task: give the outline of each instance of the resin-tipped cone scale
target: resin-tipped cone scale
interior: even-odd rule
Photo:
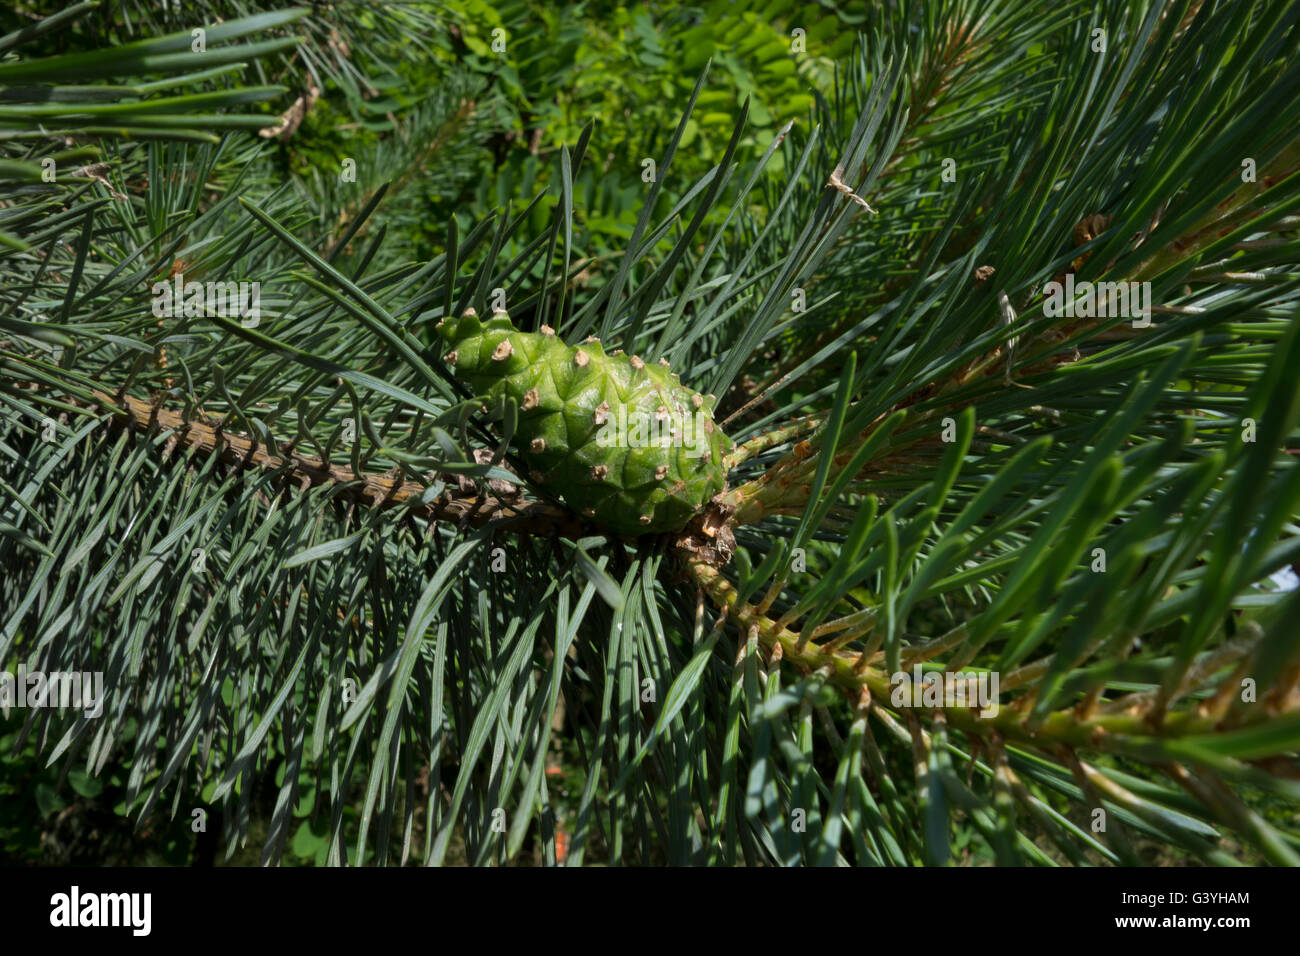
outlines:
[[[667,367],[616,352],[608,355],[594,338],[574,347],[565,344],[548,326],[535,333],[520,332],[502,312],[483,322],[471,311],[457,319],[444,319],[436,329],[450,349],[443,358],[479,395],[494,399],[507,396],[519,404],[519,421],[514,443],[534,482],[561,497],[573,510],[616,532],[633,535],[681,530],[700,508],[726,486],[726,457],[733,444],[713,421],[715,398],[684,387]]]

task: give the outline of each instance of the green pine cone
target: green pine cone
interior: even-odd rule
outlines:
[[[505,395],[519,403],[519,424],[514,440],[534,482],[558,495],[575,511],[616,532],[632,535],[680,530],[708,500],[725,488],[726,468],[724,457],[734,445],[713,421],[715,399],[684,387],[665,365],[651,365],[620,351],[607,355],[598,341],[591,338],[577,347],[564,344],[548,326],[535,333],[520,332],[502,312],[482,323],[471,310],[458,319],[440,321],[437,332],[450,346],[444,359],[479,395],[495,399]]]

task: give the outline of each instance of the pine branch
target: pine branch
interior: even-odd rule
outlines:
[[[1037,747],[1049,753],[1059,745],[1148,759],[1168,741],[1217,735],[1227,740],[1234,733],[1254,732],[1266,737],[1272,730],[1290,734],[1300,725],[1300,672],[1293,672],[1288,685],[1273,690],[1274,705],[1228,720],[1224,714],[1192,708],[1159,714],[1154,696],[1128,699],[1114,708],[1084,714],[1072,706],[1032,721],[1024,702],[1000,707],[996,716],[980,718],[977,708],[948,705],[925,709],[941,712],[952,726],[974,736],[992,736]],[[716,568],[700,561],[689,564],[690,574],[718,608],[724,609],[742,636],[754,635],[773,661],[785,660],[809,674],[816,674],[845,692],[852,704],[868,696],[876,707],[884,707],[894,689],[889,672],[869,663],[873,658],[883,663],[883,655],[840,649],[838,640],[818,644],[765,615],[756,606],[740,600],[736,588]],[[1209,670],[1253,656],[1260,648],[1261,634],[1252,641],[1238,644],[1229,657],[1213,654]],[[1276,753],[1261,754],[1245,762],[1263,761],[1288,751],[1281,742]],[[1154,714],[1163,717],[1157,726],[1149,721]]]
[[[126,394],[112,395],[98,390],[93,393],[100,407],[108,411],[115,426],[143,434],[171,434],[162,456],[166,460],[184,460],[187,450],[203,457],[214,455],[224,464],[237,469],[258,469],[277,473],[274,486],[284,490],[303,491],[323,485],[338,486],[336,499],[371,508],[407,510],[412,517],[452,523],[460,528],[478,528],[492,523],[521,534],[578,536],[582,526],[568,510],[541,500],[529,500],[498,486],[496,495],[453,496],[448,490],[427,501],[431,485],[400,479],[392,474],[355,473],[349,468],[297,451],[292,442],[274,442],[274,448],[245,434],[226,432],[221,422],[212,423],[199,415],[186,416],[183,412]]]

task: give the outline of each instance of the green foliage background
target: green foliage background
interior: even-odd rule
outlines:
[[[505,287],[516,320],[668,357],[694,384],[719,390],[740,441],[813,413],[813,463],[874,446],[872,479],[795,469],[810,501],[786,506],[743,484],[787,460],[794,438],[756,450],[732,481],[778,512],[741,528],[727,587],[796,621],[878,620],[879,630],[843,646],[898,656],[933,642],[980,667],[1042,666],[1038,717],[1097,695],[1156,694],[1196,671],[1186,699],[1206,703],[1236,672],[1212,655],[1257,640],[1257,671],[1287,680],[1300,608],[1268,575],[1297,561],[1296,254],[1297,9],[1289,4],[803,4],[340,3],[279,15],[247,3],[79,5],[61,28],[4,47],[0,227],[13,268],[2,286],[5,376],[67,389],[127,384],[223,415],[241,431],[281,430],[358,471],[503,477],[464,461],[469,446],[495,447],[490,431],[408,413],[422,401],[449,415],[464,397],[429,367],[436,318]],[[877,738],[837,681],[833,658],[765,663],[740,634],[711,629],[660,546],[518,538],[505,582],[490,570],[492,530],[424,535],[413,521],[343,514],[318,489],[271,515],[272,486],[195,466],[189,479],[151,464],[156,449],[95,438],[78,417],[60,426],[58,489],[27,490],[50,470],[25,392],[5,390],[3,549],[13,587],[0,611],[4,640],[37,647],[52,619],[119,666],[148,659],[140,713],[115,715],[111,741],[18,714],[0,726],[0,850],[10,862],[397,862],[411,853],[449,862],[554,863],[557,829],[580,834],[579,862],[1294,863],[1300,856],[1294,712],[1238,737],[1162,737],[1117,717],[1118,746],[1086,755],[1101,775],[1082,782],[1068,762],[1085,731],[1052,753],[1016,749],[1004,768],[969,727],[888,722]],[[23,83],[63,83],[49,59],[265,14],[244,39],[263,43],[239,70],[186,82],[221,99],[211,116],[184,102],[173,125],[128,111],[88,134],[75,89],[36,135]],[[1067,267],[1082,276],[1152,280],[1169,317],[1147,338],[1049,321],[1035,290]],[[261,340],[217,322],[159,329],[144,291],[180,260],[190,276],[260,277],[270,289]],[[1282,171],[1221,220],[1246,153]],[[1172,786],[1163,771],[1182,762],[1232,787],[1220,804]],[[637,678],[649,674],[678,710],[665,726],[635,709]],[[528,818],[502,842],[489,835],[492,809],[524,790]],[[106,177],[38,182],[42,155],[69,167],[104,159]],[[1068,562],[1100,540],[1114,556],[1112,582],[1100,582]],[[191,533],[238,573],[184,574]],[[0,12],[0,35],[24,28],[61,5],[25,2]],[[836,167],[886,215],[864,215],[824,184]],[[362,681],[363,701],[345,711],[317,703],[343,674]],[[151,529],[115,570],[103,527],[129,540],[135,515]],[[779,825],[786,805],[825,808],[804,839]],[[302,99],[301,124],[280,140],[253,133]],[[193,839],[184,813],[195,803],[220,810],[207,839]],[[1101,786],[1120,833],[1086,830]],[[305,595],[282,616],[257,598],[281,585]],[[924,439],[949,412],[960,435],[953,452]],[[1114,55],[1098,59],[1087,46],[1093,23],[1108,24]],[[1032,791],[1028,817],[1011,812],[1011,768]],[[543,732],[561,684],[570,715],[564,732]],[[207,707],[219,742],[198,740],[191,702]],[[345,454],[338,434],[345,415],[362,422],[363,438]],[[1267,440],[1246,449],[1236,429],[1253,415]],[[1074,224],[1099,213],[1112,225],[1080,242]],[[1013,329],[998,322],[1002,290],[1025,319]],[[782,577],[796,546],[806,552],[807,579]],[[44,563],[52,544],[74,553],[57,576]],[[961,176],[949,190],[935,173],[953,155]],[[83,602],[106,616],[68,626]],[[793,287],[807,288],[809,311],[790,309]],[[645,158],[660,164],[654,189],[641,178]],[[178,648],[155,659],[145,635]],[[144,82],[114,72],[85,82]]]

